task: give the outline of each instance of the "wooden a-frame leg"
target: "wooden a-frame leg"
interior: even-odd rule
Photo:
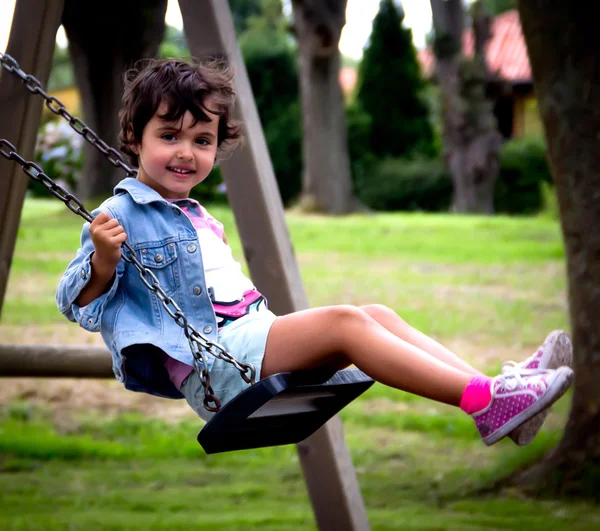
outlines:
[[[63,7],[63,0],[17,0],[14,13],[9,41],[6,53],[12,56],[19,64],[22,70],[34,75],[45,87],[49,76],[55,44],[56,33],[60,23]],[[30,160],[33,154],[43,103],[42,98],[29,92],[19,78],[7,71],[3,71],[0,80],[0,137],[12,143],[23,158]],[[7,286],[9,273],[16,240],[22,207],[29,178],[24,174],[16,163],[0,157],[0,237],[0,316]]]
[[[279,315],[307,308],[308,302],[294,255],[272,166],[247,74],[236,39],[231,13],[227,3],[220,0],[179,0],[186,35],[191,53],[198,59],[214,56],[226,56],[235,71],[235,88],[238,96],[237,113],[244,123],[245,146],[235,152],[231,158],[221,164],[230,200],[253,282],[268,298],[270,307]],[[298,451],[318,527],[322,530],[365,531],[369,526],[356,475],[345,440],[340,419],[336,416],[312,436],[298,446]]]

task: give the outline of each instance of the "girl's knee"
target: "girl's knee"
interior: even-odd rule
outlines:
[[[384,305],[380,304],[372,304],[366,305],[360,307],[361,310],[374,319],[378,321],[384,320],[392,318],[396,320],[399,320],[405,323],[395,311]]]
[[[328,307],[328,316],[331,320],[333,326],[339,329],[345,329],[347,325],[349,328],[366,324],[370,321],[369,316],[358,307],[351,305],[340,305],[336,306]]]

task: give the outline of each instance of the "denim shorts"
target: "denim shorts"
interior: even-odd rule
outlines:
[[[269,310],[265,309],[258,312],[251,313],[234,321],[220,329],[218,335],[218,342],[239,362],[252,364],[256,370],[255,381],[259,381],[269,331],[277,316]],[[215,394],[220,401],[222,406],[250,386],[242,379],[238,370],[231,364],[217,358],[209,372],[211,385]],[[208,411],[204,407],[204,391],[197,373],[195,369],[183,382],[180,390],[193,410],[206,422],[216,414]]]

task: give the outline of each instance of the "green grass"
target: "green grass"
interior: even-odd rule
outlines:
[[[313,530],[315,526],[297,455],[293,446],[207,456],[194,440],[202,424],[198,419],[169,422],[138,413],[117,413],[71,404],[44,404],[24,395],[21,399],[0,404],[0,530],[126,529]],[[461,353],[488,371],[495,371],[505,358],[535,347],[550,328],[568,328],[563,246],[559,226],[551,219],[405,214],[382,214],[329,218],[289,214],[288,225],[311,305],[384,303],[393,308],[409,322],[443,342],[465,350]],[[477,439],[471,420],[455,409],[376,385],[342,412],[345,430],[372,529],[467,530],[494,529],[599,529],[600,510],[591,504],[523,498],[518,491],[488,492],[496,480],[543,455],[558,442],[569,409],[569,399],[558,402],[543,431],[528,448],[517,448],[508,440],[488,449]],[[52,200],[25,202],[0,330],[0,337],[16,340],[56,341],[54,329],[80,342],[89,338],[60,316],[54,304],[54,287],[77,248],[82,221]],[[236,257],[242,259],[241,245],[229,209],[218,205],[210,210],[224,222]]]

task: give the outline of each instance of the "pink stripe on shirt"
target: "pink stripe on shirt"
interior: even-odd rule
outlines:
[[[224,226],[207,212],[205,208],[194,200],[186,199],[185,203],[177,205],[181,208],[191,221],[196,230],[203,229],[210,229],[219,239],[223,239],[224,233]],[[180,389],[184,381],[192,372],[194,368],[171,357],[167,354],[165,354],[164,366],[169,374],[169,378],[176,388]],[[231,313],[231,316],[245,315],[247,306],[258,299],[255,295],[261,296],[257,291],[253,290],[245,293],[240,302],[234,305],[220,307],[221,311],[226,314]],[[180,200],[168,200],[173,204]],[[192,205],[190,209],[190,202]]]

